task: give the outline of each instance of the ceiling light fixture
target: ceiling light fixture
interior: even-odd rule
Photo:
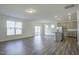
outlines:
[[[25,12],[30,13],[35,13],[37,11],[35,9],[29,8],[31,9],[26,9]]]
[[[57,16],[53,16],[58,20],[62,19],[61,18]]]
[[[61,20],[61,18],[56,18],[59,20]]]
[[[71,14],[72,13],[68,13],[69,17]]]
[[[54,16],[56,18],[59,16]]]

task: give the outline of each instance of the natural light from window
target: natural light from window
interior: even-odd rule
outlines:
[[[15,35],[22,34],[22,22],[10,21],[8,21],[6,22],[7,26],[7,35]]]
[[[51,28],[54,28],[56,26],[52,25],[51,24]]]

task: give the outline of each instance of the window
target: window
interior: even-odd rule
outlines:
[[[52,25],[51,24],[51,28],[54,28],[56,26]]]
[[[51,24],[45,24],[45,35],[52,35],[54,33],[55,29],[55,25]]]
[[[7,23],[7,35],[13,35],[22,34],[22,22],[9,21],[7,21],[6,25]]]
[[[20,22],[16,22],[16,34],[22,34],[22,23]]]
[[[45,34],[46,36],[49,32],[49,27],[46,23],[45,25]]]
[[[35,26],[35,35],[39,35],[41,32],[41,26]]]

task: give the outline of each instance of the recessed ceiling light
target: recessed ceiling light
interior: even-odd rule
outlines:
[[[69,17],[71,14],[72,13],[68,13]]]
[[[61,18],[57,16],[53,16],[58,20],[62,19]]]
[[[31,9],[26,9],[25,12],[30,13],[35,13],[37,11],[35,9],[29,8]]]
[[[56,18],[59,20],[61,20],[61,18]]]
[[[59,16],[54,16],[56,18]]]

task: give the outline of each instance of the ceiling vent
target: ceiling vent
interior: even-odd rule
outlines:
[[[71,8],[75,6],[76,5],[72,4],[64,7],[66,9]]]

